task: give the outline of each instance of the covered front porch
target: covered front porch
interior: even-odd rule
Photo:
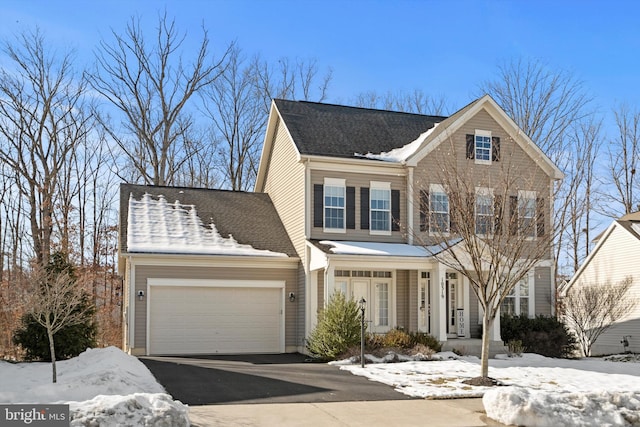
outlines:
[[[306,269],[307,283],[306,336],[310,333],[317,323],[317,316],[334,292],[341,292],[357,301],[363,298],[367,301],[365,314],[369,333],[384,333],[394,328],[400,328],[409,332],[427,332],[443,343],[443,348],[451,350],[455,349],[466,354],[479,354],[481,346],[481,313],[477,298],[470,286],[467,278],[450,269],[427,254],[422,247],[402,244],[359,242],[324,242],[309,242]],[[490,339],[495,342],[496,351],[502,352],[499,319],[495,320]]]

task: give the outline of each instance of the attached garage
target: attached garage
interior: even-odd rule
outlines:
[[[196,354],[280,353],[285,351],[284,296],[285,282],[273,281],[233,281],[162,279],[148,278],[148,321],[147,346],[149,354],[163,355]]]

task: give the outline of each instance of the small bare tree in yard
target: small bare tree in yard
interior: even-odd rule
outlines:
[[[587,284],[583,286],[572,286],[563,302],[564,316],[576,334],[583,354],[587,357],[591,355],[592,348],[597,339],[617,322],[622,319],[635,308],[637,301],[629,292],[633,282],[632,277],[628,277],[614,284],[610,282],[602,284]]]
[[[32,274],[32,284],[36,286],[28,305],[28,310],[33,319],[45,328],[47,333],[52,364],[52,382],[57,383],[56,359],[54,339],[55,334],[64,328],[85,322],[90,306],[85,304],[85,294],[78,286],[71,272],[67,271],[57,271],[51,268],[36,266]]]
[[[490,169],[475,166],[471,151],[458,155],[465,141],[458,141],[458,146],[451,137],[448,142],[444,142],[433,152],[434,160],[425,181],[421,182],[421,233],[416,233],[422,243],[437,261],[467,278],[482,307],[482,353],[481,376],[487,379],[490,334],[501,305],[523,278],[543,260],[549,260],[552,256],[551,243],[555,234],[548,213],[551,179],[537,167],[523,168],[515,143],[503,143],[501,151],[498,141],[493,141],[493,163]]]

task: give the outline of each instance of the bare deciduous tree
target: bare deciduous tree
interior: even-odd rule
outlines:
[[[3,68],[0,72],[0,162],[5,163],[15,176],[14,182],[22,198],[26,200],[34,256],[40,265],[46,265],[52,248],[52,235],[54,227],[54,203],[59,200],[59,192],[65,166],[73,155],[79,140],[83,139],[88,131],[87,124],[91,117],[84,104],[86,86],[83,80],[74,74],[71,53],[56,56],[47,51],[44,36],[40,31],[20,34],[15,44],[6,43],[3,49],[15,69]]]
[[[577,169],[589,165],[589,159],[575,157],[579,155],[587,156],[593,154],[592,151],[572,147],[573,143],[584,144],[584,141],[576,141],[573,137],[580,133],[580,128],[593,123],[592,98],[585,89],[584,84],[568,71],[554,70],[539,60],[515,59],[499,65],[497,77],[480,85],[481,92],[491,95],[496,101],[517,124],[565,174],[565,179],[557,185],[554,191],[554,198],[556,202],[554,222],[561,229],[578,227],[579,218],[574,217],[570,211],[572,205],[566,200],[573,200],[573,209],[584,212],[586,199],[581,198],[579,188],[584,171]],[[559,232],[555,242],[556,258],[562,253],[570,253],[571,237]],[[559,271],[556,265],[553,277],[558,278]]]
[[[617,133],[616,139],[612,140],[609,145],[608,155],[608,175],[605,179],[605,183],[611,185],[615,191],[614,193],[604,193],[603,213],[614,218],[620,217],[620,210],[624,215],[640,209],[640,182],[636,177],[637,169],[640,164],[640,112],[631,110],[628,106],[623,104],[617,107],[614,111]]]
[[[234,47],[230,53],[228,66],[225,71],[217,80],[204,91],[203,96],[205,113],[212,121],[214,135],[219,135],[220,145],[215,161],[223,173],[225,183],[232,190],[248,190],[255,180],[266,118],[256,91],[252,65],[246,63],[239,48]]]
[[[116,142],[127,164],[121,167],[126,171],[135,171],[135,176],[143,182],[155,185],[171,185],[181,169],[193,153],[189,144],[193,121],[188,107],[192,96],[214,81],[224,70],[228,49],[217,62],[210,57],[208,32],[203,28],[203,35],[197,52],[190,61],[182,56],[185,35],[180,34],[174,21],[169,19],[165,13],[158,18],[157,33],[150,44],[143,33],[139,19],[132,18],[123,36],[113,31],[113,42],[102,41],[98,52],[96,70],[88,76],[91,86],[122,114],[121,129],[112,128],[106,119],[101,120],[111,138]]]
[[[594,344],[598,338],[618,321],[622,319],[633,310],[637,302],[629,292],[633,283],[632,277],[628,277],[623,280],[614,284],[610,283],[596,284],[574,285],[568,290],[563,302],[564,316],[575,333],[584,356],[590,356]]]
[[[464,154],[458,156],[454,140],[442,144],[432,153],[437,170],[430,170],[429,175],[424,177],[423,191],[428,191],[427,183],[438,184],[447,192],[445,198],[422,204],[421,211],[428,233],[417,233],[418,240],[432,255],[436,260],[467,278],[482,307],[482,349],[481,376],[487,378],[490,338],[494,322],[503,301],[523,278],[542,261],[552,259],[551,245],[556,233],[549,218],[548,199],[550,179],[535,168],[524,170],[514,155],[514,145],[502,144],[499,162],[495,162],[491,173],[467,165]]]
[[[396,93],[388,92],[380,94],[375,91],[368,91],[357,95],[351,103],[355,106],[366,108],[372,108],[406,112],[419,114],[436,115],[446,115],[450,110],[444,97],[437,98],[428,95],[418,88],[410,92],[403,92],[401,91]]]
[[[87,313],[90,307],[84,303],[85,295],[77,285],[74,276],[68,271],[55,271],[50,268],[38,266],[33,269],[31,282],[35,287],[28,305],[30,314],[34,320],[44,327],[47,333],[52,364],[52,382],[57,383],[56,357],[55,352],[54,335],[62,329],[66,327],[82,323],[86,320]]]

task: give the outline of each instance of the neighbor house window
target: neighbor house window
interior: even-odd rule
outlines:
[[[325,231],[334,231],[343,232],[345,229],[345,180],[341,179],[325,178],[324,185],[324,227]]]
[[[432,184],[430,187],[429,203],[430,221],[429,231],[433,232],[448,233],[450,230],[450,222],[449,199],[447,194],[444,190],[443,186],[438,184]]]
[[[494,216],[494,199],[492,190],[487,188],[476,188],[475,217],[475,230],[476,234],[485,235],[493,234]]]
[[[520,232],[527,237],[536,237],[536,193],[532,191],[519,191],[518,198],[518,216],[520,224]]]
[[[476,130],[475,133],[475,144],[474,151],[476,163],[485,163],[490,164],[492,159],[492,143],[491,132],[486,131]]]
[[[522,278],[505,298],[500,309],[502,315],[523,316],[532,317],[534,312],[531,288],[531,279],[528,273],[523,279]]]
[[[370,229],[373,234],[390,234],[391,230],[391,194],[390,183],[378,182],[371,182],[370,193]]]

